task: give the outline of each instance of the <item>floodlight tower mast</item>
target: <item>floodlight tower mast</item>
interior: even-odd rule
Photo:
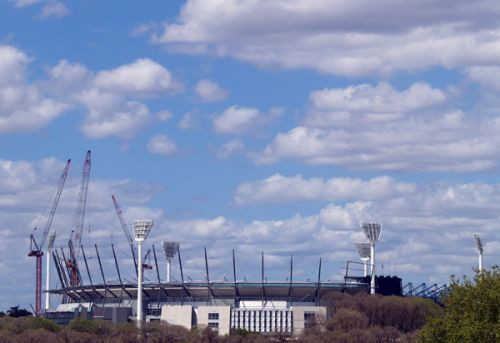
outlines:
[[[49,294],[50,286],[50,259],[56,236],[56,232],[53,230],[50,235],[48,244],[47,248],[46,261],[46,283],[45,306],[45,310],[49,310],[51,305],[50,302],[50,292]]]
[[[71,160],[69,158],[59,180],[50,213],[49,214],[44,229],[40,245],[37,244],[33,234],[30,235],[30,249],[28,256],[36,258],[36,265],[35,306],[35,315],[37,316],[41,313],[42,290],[42,263],[43,249],[50,230],[51,226],[59,201],[66,179],[69,169]],[[47,266],[49,266],[48,262]]]
[[[371,249],[371,244],[369,243],[363,242],[361,243],[355,243],[355,245],[362,261],[364,262],[364,276],[365,278],[368,274],[367,269],[367,263],[370,259]]]
[[[171,279],[171,261],[175,256],[178,250],[180,243],[176,242],[168,242],[164,241],[163,243],[162,241],[164,252],[164,254],[167,261],[167,283],[170,283]]]
[[[153,220],[135,220],[133,223],[133,229],[135,241],[137,242],[138,248],[138,260],[141,261],[142,259],[142,243],[147,237],[153,225]],[[142,263],[139,263],[138,270],[138,279],[137,296],[137,310],[136,319],[138,328],[140,329],[142,325],[142,314],[143,310],[142,305],[142,267]]]
[[[359,223],[366,237],[370,243],[371,247],[370,251],[372,268],[371,269],[371,278],[370,293],[375,295],[375,282],[376,276],[375,253],[375,244],[379,239],[382,229],[382,225],[378,223],[370,222],[366,222],[362,223]]]
[[[91,151],[88,149],[83,167],[81,185],[80,184],[79,200],[77,210],[75,214],[73,227],[71,233],[69,244],[70,248],[70,258],[67,262],[67,265],[70,271],[70,282],[71,286],[78,286],[81,281],[79,276],[77,260],[80,252],[81,244],[81,239],[83,231],[84,221],[86,206],[91,166]]]
[[[480,273],[481,272],[483,268],[483,247],[482,242],[479,235],[478,234],[474,234],[474,236],[475,242],[479,257],[478,263],[478,267]]]

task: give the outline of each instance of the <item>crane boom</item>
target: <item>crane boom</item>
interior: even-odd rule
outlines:
[[[69,170],[71,159],[68,159],[64,170],[59,180],[56,193],[54,199],[51,210],[48,217],[39,246],[40,250],[44,249],[45,242],[48,236],[50,229],[59,201],[67,176]]]
[[[136,270],[136,275],[138,271],[137,268],[137,263],[135,254],[135,250],[134,241],[131,235],[123,215],[123,213],[115,196],[113,195],[112,194],[112,198],[116,211],[118,217],[123,231],[129,243],[135,268]]]
[[[75,250],[75,257],[78,258],[80,252],[81,240],[83,229],[87,198],[89,178],[90,178],[91,160],[91,152],[92,151],[88,150],[86,156],[83,167],[82,176],[79,195],[79,200],[77,210],[75,214],[73,226],[70,239]]]
[[[122,229],[129,243],[129,244],[133,245],[135,243],[134,242],[131,235],[126,223],[125,219],[124,219],[122,211],[116,198],[113,194],[112,198],[116,211],[117,215],[119,218]]]

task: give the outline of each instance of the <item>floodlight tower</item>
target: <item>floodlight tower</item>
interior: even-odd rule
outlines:
[[[135,241],[137,242],[138,248],[138,261],[142,261],[142,243],[147,237],[153,225],[153,220],[135,220],[133,223],[133,229]],[[136,319],[138,328],[141,328],[142,322],[142,284],[143,280],[142,275],[142,263],[138,263],[138,272],[137,303],[137,314]]]
[[[172,258],[174,258],[178,250],[178,248],[180,244],[177,242],[168,242],[164,241],[163,243],[162,241],[164,252],[164,254],[167,261],[167,283],[170,283],[171,277],[171,262]]]
[[[364,277],[368,276],[367,269],[367,263],[370,259],[371,248],[371,244],[369,243],[364,242],[360,243],[355,243],[355,245],[362,261],[363,261],[364,265]]]
[[[50,286],[50,262],[51,254],[56,236],[56,232],[52,231],[49,237],[48,246],[47,245],[46,264],[46,289],[45,306],[45,310],[49,310],[51,305],[50,304],[50,292],[49,294]]]
[[[474,236],[475,242],[479,257],[478,266],[479,272],[483,271],[482,270],[483,262],[483,246],[479,235],[478,234],[474,234]]]
[[[372,268],[371,269],[371,278],[370,293],[375,295],[375,281],[376,277],[375,258],[375,244],[379,239],[382,229],[382,225],[378,223],[370,222],[366,222],[362,223],[359,223],[366,237],[370,243],[371,247],[370,256]]]

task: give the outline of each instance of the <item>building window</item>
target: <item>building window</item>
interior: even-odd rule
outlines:
[[[217,322],[210,322],[209,321],[208,326],[213,329],[218,329],[219,327],[219,323]]]
[[[306,328],[313,327],[316,323],[316,313],[312,312],[305,312],[304,315],[304,327]]]
[[[208,320],[219,320],[219,313],[208,313]]]

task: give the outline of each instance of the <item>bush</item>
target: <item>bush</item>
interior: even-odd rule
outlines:
[[[449,291],[444,300],[445,309],[444,314],[434,316],[430,318],[424,327],[419,338],[419,342],[451,342],[473,342],[477,343],[488,342],[500,342],[500,268],[496,266],[490,270],[477,273],[473,281],[465,277],[461,281],[453,277]]]
[[[69,323],[68,327],[73,330],[77,332],[88,333],[99,335],[109,335],[111,330],[111,323],[100,320],[89,320],[80,318],[76,318]]]
[[[335,313],[332,318],[328,321],[326,326],[328,330],[335,331],[335,330],[344,331],[351,331],[354,329],[366,329],[368,326],[368,317],[362,313],[358,311],[352,309],[346,308],[339,308]]]

